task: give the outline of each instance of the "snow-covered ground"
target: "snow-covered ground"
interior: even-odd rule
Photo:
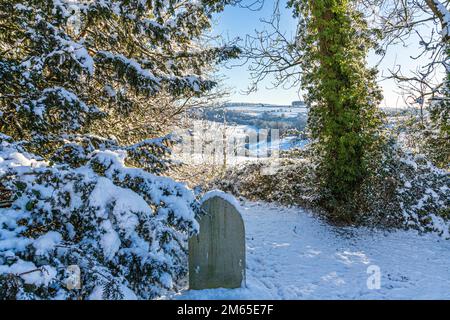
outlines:
[[[431,234],[422,236],[413,231],[374,231],[362,228],[335,228],[321,221],[304,210],[297,208],[286,208],[274,205],[247,202],[242,205],[242,212],[246,228],[247,262],[247,279],[245,287],[238,289],[221,289],[194,291],[186,290],[171,298],[180,299],[450,299],[450,242]],[[378,268],[381,273],[380,289],[369,289],[367,284],[369,277],[374,276],[371,272]]]

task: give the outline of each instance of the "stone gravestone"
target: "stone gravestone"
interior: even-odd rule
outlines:
[[[239,288],[245,281],[245,233],[244,224],[240,213],[231,203],[218,196],[214,196],[203,203],[202,208],[205,213],[200,219],[200,231],[198,235],[194,236],[189,239],[189,288],[195,290],[217,288]]]

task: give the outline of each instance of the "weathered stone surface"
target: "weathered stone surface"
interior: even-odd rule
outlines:
[[[208,200],[203,203],[202,208],[207,214],[202,216],[199,221],[200,227],[200,233],[196,236],[189,238],[189,288],[194,290],[216,288],[236,288],[241,287],[245,280],[245,230],[243,221],[241,216],[234,206],[225,200],[217,196]]]

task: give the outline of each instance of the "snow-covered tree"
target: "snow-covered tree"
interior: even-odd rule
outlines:
[[[450,161],[449,116],[450,42],[450,2],[446,0],[361,0],[361,4],[366,7],[366,14],[371,16],[372,26],[381,30],[382,40],[378,49],[382,52],[394,49],[394,45],[404,44],[412,40],[417,42],[420,50],[411,57],[414,61],[423,58],[427,58],[426,62],[417,66],[415,70],[407,70],[400,64],[396,65],[390,70],[388,78],[394,79],[398,86],[402,90],[405,103],[415,108],[419,107],[418,115],[411,116],[407,124],[408,130],[413,137],[415,149],[424,154],[437,165],[443,168],[448,168]],[[440,76],[441,72],[444,76]]]
[[[0,208],[0,299],[154,298],[167,290],[175,290],[186,271],[186,237],[198,229],[195,217],[197,206],[194,195],[185,185],[159,175],[168,168],[169,162],[164,158],[173,140],[170,135],[158,138],[163,122],[170,122],[170,114],[181,111],[186,100],[202,96],[216,85],[206,74],[215,62],[234,57],[239,51],[233,47],[212,47],[207,45],[202,36],[209,27],[212,13],[222,10],[227,0],[163,0],[133,1],[113,0],[91,1],[0,1],[0,190],[13,197],[6,208]],[[67,287],[68,268],[73,264],[81,269],[81,289]]]
[[[32,145],[38,148],[37,152],[48,157],[54,149],[74,139],[76,135],[87,133],[108,137],[113,135],[124,140],[134,137],[135,142],[142,140],[142,136],[158,133],[158,123],[169,117],[164,108],[180,108],[176,98],[183,99],[199,96],[213,88],[215,83],[205,76],[212,63],[236,56],[237,50],[233,47],[210,47],[205,45],[202,36],[209,27],[211,14],[215,11],[221,10],[227,1],[163,1],[159,0],[137,1],[108,0],[103,1],[0,1],[0,49],[1,53],[0,90],[0,131],[15,139],[26,140]],[[152,124],[148,117],[155,119]]]

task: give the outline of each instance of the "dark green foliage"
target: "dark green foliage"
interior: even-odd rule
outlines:
[[[17,197],[10,208],[0,210],[0,232],[6,240],[0,250],[1,284],[0,299],[53,299],[57,296],[67,299],[90,298],[120,299],[134,297],[150,300],[167,290],[177,290],[180,279],[187,273],[186,254],[186,241],[189,234],[198,231],[194,215],[197,208],[193,194],[186,186],[164,177],[159,177],[140,169],[124,167],[123,152],[96,151],[86,164],[75,169],[67,165],[48,166],[42,161],[33,158],[15,146],[0,140],[2,158],[9,162],[17,159],[31,159],[37,167],[12,165],[9,169],[0,166],[0,177],[5,184]],[[65,285],[67,268],[73,264],[81,267],[81,290],[69,290]],[[49,235],[58,237],[58,243],[39,251],[39,239]],[[30,273],[35,271],[32,280],[27,281],[22,272]],[[49,277],[48,281],[42,282],[44,276],[46,271]]]

